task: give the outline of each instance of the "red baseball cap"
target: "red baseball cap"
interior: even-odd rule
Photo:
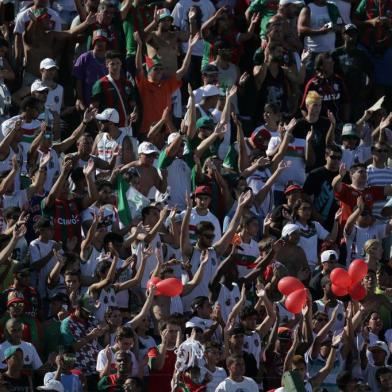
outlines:
[[[201,195],[206,195],[211,196],[212,191],[210,187],[208,186],[203,185],[196,187],[196,188],[194,192],[195,197],[196,196]]]
[[[284,194],[286,195],[294,191],[302,191],[302,187],[298,186],[300,185],[292,184],[294,185],[290,185],[284,190]]]

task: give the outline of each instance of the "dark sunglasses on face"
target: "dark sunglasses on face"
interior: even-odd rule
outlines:
[[[374,149],[375,152],[382,153],[387,153],[390,151],[387,149]]]
[[[341,156],[333,155],[329,156],[330,159],[335,160],[340,160],[343,158]]]
[[[316,321],[323,322],[329,321],[328,320],[328,318],[326,317],[318,317],[317,316]]]
[[[214,239],[215,235],[213,234],[203,234],[204,237],[210,240]]]

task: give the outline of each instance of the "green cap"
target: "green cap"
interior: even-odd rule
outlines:
[[[11,357],[16,353],[17,350],[22,351],[22,349],[20,347],[16,346],[11,346],[6,349],[5,348],[4,354],[4,358],[3,362],[4,362]]]
[[[158,10],[159,20],[160,21],[164,20],[162,19],[171,18],[169,19],[173,20],[173,18],[169,10],[165,8]]]
[[[214,123],[212,119],[210,117],[204,116],[200,118],[196,121],[196,129],[205,128],[212,128],[214,127]]]

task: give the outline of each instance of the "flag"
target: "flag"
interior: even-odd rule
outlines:
[[[121,175],[117,177],[117,204],[119,218],[121,223],[125,226],[130,225],[133,219],[141,217],[141,210],[150,204],[149,200],[126,181],[125,181]]]

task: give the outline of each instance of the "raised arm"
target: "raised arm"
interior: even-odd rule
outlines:
[[[19,163],[15,154],[12,159],[12,168],[8,174],[3,179],[0,183],[0,196],[3,196],[11,187],[14,182],[15,177],[17,174],[19,170]]]
[[[151,285],[149,289],[147,297],[142,308],[138,314],[130,321],[125,325],[129,325],[134,329],[136,329],[143,321],[148,315],[151,309],[151,308],[156,290],[156,286],[155,285]]]
[[[209,255],[208,250],[204,250],[203,252],[202,250],[200,264],[192,280],[184,285],[182,294],[183,296],[187,295],[193,291],[201,281],[204,275],[204,272],[209,259]]]
[[[293,139],[293,135],[292,133],[293,129],[297,123],[297,120],[294,118],[290,120],[290,121],[285,128],[285,133],[281,142],[278,148],[271,161],[271,167],[272,171],[276,170],[279,164],[283,159],[287,151],[287,149],[290,143]]]
[[[44,200],[44,207],[48,207],[53,205],[55,200],[58,196],[65,181],[67,181],[68,176],[72,168],[73,164],[72,159],[68,159],[63,162],[63,163],[60,174],[50,191],[48,195]]]
[[[251,191],[247,191],[239,196],[236,211],[226,231],[220,239],[213,245],[218,255],[223,255],[227,249],[234,235],[237,228],[244,209],[245,205],[247,205],[251,199],[252,195]]]
[[[144,70],[143,68],[142,51],[143,42],[141,36],[139,32],[135,32],[134,34],[134,38],[137,44],[137,47],[135,59],[135,63],[137,74],[143,74]]]
[[[345,234],[349,235],[351,234],[357,219],[363,211],[365,207],[365,203],[361,195],[357,199],[357,207],[351,214],[347,220],[344,228]]]
[[[92,246],[92,242],[94,238],[98,225],[99,221],[99,217],[95,214],[94,213],[92,222],[90,227],[87,232],[86,236],[82,242],[81,245],[80,257],[82,261],[87,261],[91,253]]]
[[[327,115],[330,122],[330,126],[327,132],[326,139],[326,146],[335,144],[335,136],[336,120],[334,114],[330,111],[328,109]]]
[[[28,157],[27,162],[30,167],[34,166],[37,160],[38,154],[38,149],[41,142],[47,129],[47,125],[45,122],[41,122],[40,126],[40,130],[39,132],[31,144],[30,148],[28,152]]]
[[[182,254],[185,259],[191,256],[193,248],[189,240],[189,227],[190,217],[192,209],[192,200],[189,195],[190,194],[186,194],[186,205],[187,205],[184,217],[182,222],[181,227],[180,246]]]
[[[116,252],[115,254],[112,258],[112,261],[108,272],[106,277],[100,281],[92,284],[88,289],[88,292],[93,293],[99,291],[106,286],[110,284],[113,280],[115,276],[118,259],[118,256]]]
[[[8,263],[9,259],[19,240],[25,235],[27,230],[25,225],[15,225],[12,232],[12,236],[10,240],[7,244],[0,252],[0,264],[4,264]]]
[[[218,137],[224,138],[223,137],[227,130],[227,124],[218,123],[215,127],[214,131],[205,139],[199,144],[194,152],[194,154],[200,157],[202,157],[205,152],[215,141]]]
[[[347,172],[346,166],[342,163],[339,168],[339,173],[332,181],[332,187],[335,193],[336,192],[341,192],[342,188],[342,182]]]
[[[58,153],[64,153],[72,146],[73,146],[81,134],[85,131],[87,124],[91,122],[95,117],[98,111],[96,108],[89,107],[85,111],[83,115],[83,119],[82,121],[69,137],[61,142],[53,144],[52,148]]]
[[[151,242],[151,241],[155,236],[158,232],[166,218],[167,217],[168,209],[169,208],[165,207],[160,211],[160,215],[158,220],[154,227],[151,229],[149,233],[139,233],[137,237],[138,241],[143,241],[147,244]]]
[[[240,172],[242,172],[248,168],[250,166],[251,162],[248,154],[247,155],[245,137],[243,131],[242,124],[235,113],[232,113],[232,117],[233,121],[236,126],[237,129],[236,138],[238,149],[238,168]]]
[[[0,143],[0,160],[4,160],[9,155],[10,151],[10,147],[15,135],[19,132],[21,132],[21,128],[22,122],[21,120],[17,120],[14,124],[13,127],[4,138]],[[11,127],[11,123],[9,126]]]
[[[176,72],[176,76],[177,80],[182,80],[183,77],[188,70],[191,60],[192,50],[196,44],[199,40],[200,36],[198,32],[197,34],[190,38],[188,42],[188,48],[181,67]]]
[[[98,192],[95,183],[94,172],[95,172],[94,168],[95,168],[94,160],[90,158],[87,164],[83,169],[83,173],[86,179],[87,185],[87,189],[88,193],[82,200],[82,205],[85,210],[87,208],[96,201],[98,197]]]

